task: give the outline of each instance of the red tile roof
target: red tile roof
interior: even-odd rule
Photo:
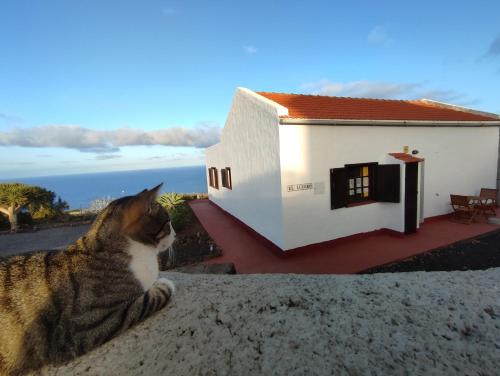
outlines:
[[[403,153],[389,153],[389,155],[390,155],[397,159],[406,162],[404,163],[420,162],[425,160],[423,158],[415,157],[409,154]]]
[[[391,100],[325,96],[259,92],[258,94],[288,108],[288,116],[283,117],[288,118],[313,119],[341,119],[364,120],[400,120],[445,121],[499,121],[500,119],[484,114],[463,111],[419,100]]]

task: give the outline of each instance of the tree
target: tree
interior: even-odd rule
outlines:
[[[53,217],[59,215],[63,210],[68,208],[67,203],[59,198],[55,203],[56,196],[54,192],[45,189],[45,188],[18,183],[5,183],[0,185],[0,213],[6,214],[8,218],[13,231],[18,229],[17,215],[24,207],[31,213],[34,218],[40,218]]]

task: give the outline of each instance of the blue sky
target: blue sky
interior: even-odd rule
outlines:
[[[399,98],[427,97],[500,114],[500,1],[344,1],[185,1],[131,0],[109,1],[5,0],[0,7],[0,179],[31,176],[164,167],[203,164],[203,148],[216,141],[237,86],[263,91]]]

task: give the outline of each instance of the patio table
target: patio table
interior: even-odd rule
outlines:
[[[475,207],[478,211],[478,212],[486,217],[488,217],[487,213],[486,212],[487,210],[484,205],[484,200],[485,202],[488,198],[487,197],[477,196],[467,196],[468,198],[469,203],[475,205]]]
[[[468,201],[472,204],[481,204],[482,200],[481,196],[475,196],[471,195],[473,196],[466,196],[468,197]]]

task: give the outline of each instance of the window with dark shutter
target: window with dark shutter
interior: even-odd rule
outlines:
[[[225,169],[221,170],[221,172],[224,171],[222,175],[222,186],[228,189],[232,189],[231,168],[227,167]]]
[[[212,166],[209,170],[209,183],[212,188],[219,189],[218,180],[217,168],[213,167]]]
[[[213,187],[213,183],[212,168],[208,168],[207,170],[209,179],[209,186],[212,187]]]
[[[221,169],[221,181],[222,187],[226,187],[227,183],[226,169],[225,171],[225,169]]]
[[[375,199],[380,202],[391,202],[396,203],[400,202],[400,164],[392,164],[390,165],[377,165],[376,170],[376,178],[375,195]]]
[[[213,169],[214,173],[213,171],[214,179],[214,187],[215,189],[219,189],[219,183],[218,179],[217,168],[214,167]]]
[[[335,168],[330,170],[331,198],[331,209],[336,209],[359,203],[366,201],[391,202],[397,203],[400,202],[400,165],[379,165],[376,163],[359,164],[347,165],[343,168]]]
[[[348,196],[347,187],[347,170],[344,168],[335,168],[330,170],[331,201],[331,209],[336,209],[347,206],[347,194]]]

